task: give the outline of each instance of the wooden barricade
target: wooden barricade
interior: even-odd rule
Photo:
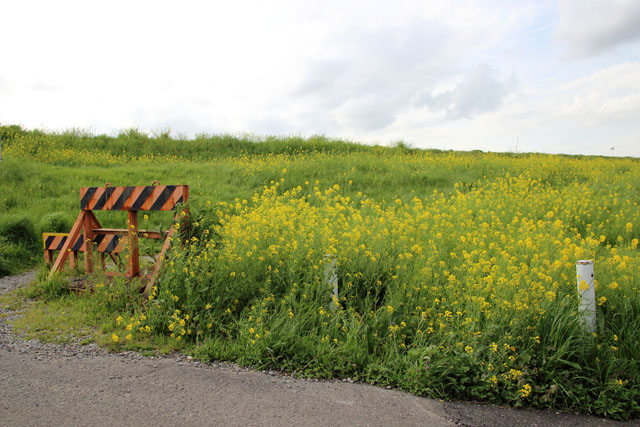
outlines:
[[[116,236],[123,236],[115,246],[126,242],[129,252],[127,278],[140,277],[140,268],[138,238],[164,239],[162,250],[147,284],[145,292],[150,290],[161,268],[165,253],[170,245],[171,239],[175,232],[175,227],[171,227],[168,231],[163,233],[142,230],[138,230],[138,211],[166,211],[175,210],[177,206],[187,202],[189,193],[188,185],[159,185],[156,180],[152,186],[133,186],[111,187],[109,183],[103,187],[86,187],[80,189],[81,209],[69,233],[64,239],[60,236],[53,236],[52,243],[57,240],[59,253],[54,262],[49,275],[50,278],[61,269],[69,255],[79,252],[83,247],[85,272],[93,273],[93,257],[94,243],[98,252],[104,252],[102,242],[106,239],[113,242]],[[127,229],[103,229],[92,210],[122,210],[127,212]],[[180,213],[176,212],[174,220],[178,220],[181,214],[188,215],[188,209],[184,208]],[[78,241],[84,242],[74,251]]]

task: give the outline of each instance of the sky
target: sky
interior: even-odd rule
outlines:
[[[221,1],[56,1],[20,0],[0,5],[0,123],[54,131],[73,129],[110,134],[133,128],[152,134],[170,131],[172,135],[191,137],[204,134],[321,135],[370,144],[390,145],[400,141],[417,148],[628,156],[640,156],[640,0],[376,1],[323,0]]]

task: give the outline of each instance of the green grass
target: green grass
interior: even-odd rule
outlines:
[[[75,336],[115,349],[185,351],[204,360],[231,360],[248,366],[282,368],[301,376],[344,377],[396,387],[430,397],[480,400],[516,406],[578,410],[619,419],[635,418],[640,414],[640,253],[640,165],[637,159],[412,150],[399,143],[396,147],[372,147],[320,137],[305,139],[223,135],[184,140],[129,131],[115,137],[93,136],[78,131],[56,134],[0,126],[4,152],[0,170],[0,267],[5,275],[40,263],[38,233],[68,229],[78,212],[80,186],[114,185],[189,184],[192,230],[182,245],[174,244],[151,300],[142,300],[136,284],[93,278],[94,293],[69,294],[62,279],[40,280],[32,288],[3,298],[5,304],[29,306],[15,327],[31,336],[63,343]],[[577,309],[575,260],[594,258],[598,283],[598,324],[594,335],[584,330]],[[333,302],[323,276],[325,253],[336,256],[340,298]],[[150,213],[145,229],[171,227],[172,213]],[[123,212],[96,212],[104,227],[123,227]]]

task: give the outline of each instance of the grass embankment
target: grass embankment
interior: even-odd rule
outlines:
[[[61,295],[59,284],[44,281],[29,292],[47,306],[83,311],[98,340],[116,348],[145,348],[182,349],[205,359],[225,359],[259,367],[278,367],[303,375],[351,378],[399,387],[419,394],[445,398],[470,398],[521,406],[568,408],[619,418],[637,417],[640,413],[640,307],[638,239],[640,235],[640,168],[637,160],[558,156],[436,152],[355,145],[317,138],[259,142],[223,137],[178,142],[164,136],[153,139],[133,132],[116,138],[44,134],[4,128],[5,160],[2,165],[0,186],[5,198],[0,212],[29,220],[41,228],[45,211],[71,222],[78,209],[77,187],[111,182],[115,185],[144,184],[159,178],[162,183],[190,184],[193,233],[184,247],[175,245],[152,298],[144,303],[124,285],[99,286],[91,296]],[[594,335],[585,331],[577,314],[575,260],[595,259],[599,320]],[[336,256],[340,298],[334,301],[324,280],[325,254]],[[150,227],[170,226],[170,218],[151,214]],[[105,215],[104,224],[123,220]]]

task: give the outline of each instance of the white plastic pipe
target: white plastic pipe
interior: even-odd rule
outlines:
[[[332,300],[330,306],[332,310],[336,309],[338,305],[338,284],[337,267],[337,263],[336,256],[332,254],[325,254],[324,257],[325,264],[324,271],[324,284],[328,287],[332,287]]]
[[[594,264],[592,260],[581,260],[576,262],[577,282],[577,287],[580,297],[580,305],[579,309],[582,314],[585,327],[591,332],[595,332],[596,322],[596,301],[594,281]]]

